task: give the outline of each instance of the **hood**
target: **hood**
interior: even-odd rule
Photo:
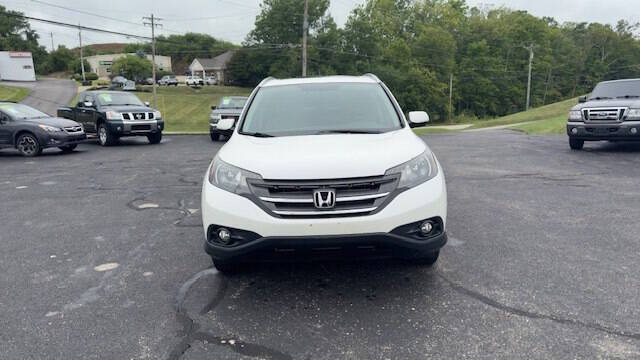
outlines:
[[[287,136],[271,138],[259,138],[234,134],[226,145],[219,152],[220,159],[230,164],[261,175],[266,180],[293,180],[349,178],[384,175],[386,170],[403,163],[421,154],[427,148],[424,142],[408,128],[382,134],[341,134],[298,136]]]
[[[112,111],[129,113],[130,112],[151,112],[155,111],[152,108],[144,106],[132,105],[128,106],[124,106],[120,105],[122,106],[102,106],[102,109]]]
[[[29,120],[25,120],[34,124],[45,125],[62,128],[65,127],[80,126],[80,124],[72,120],[62,118],[55,117],[45,118]]]
[[[615,107],[619,107],[640,108],[640,99],[636,98],[631,99],[621,99],[599,100],[593,100],[578,104],[574,106],[571,110],[581,110],[585,108],[598,108]]]
[[[241,115],[243,109],[241,108],[235,109],[237,108],[228,108],[224,109],[220,109],[212,110],[212,115],[231,115],[240,116],[240,113]]]

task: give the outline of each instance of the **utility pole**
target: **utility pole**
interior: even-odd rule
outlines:
[[[84,64],[83,50],[81,32],[81,28],[80,24],[78,24],[79,38],[80,55],[81,65],[82,78],[83,80],[83,86],[86,82],[86,80]]]
[[[530,95],[531,89],[532,69],[532,65],[534,57],[534,49],[535,45],[533,43],[527,47],[524,48],[528,50],[530,54],[529,58],[528,79],[527,88],[526,107],[526,111],[528,111],[530,106]]]
[[[309,27],[308,20],[308,0],[305,0],[304,7],[303,31],[302,57],[302,77],[307,77],[307,45],[308,25]]]
[[[51,44],[52,52],[55,51],[53,36],[53,32],[50,32],[51,40]]]
[[[157,89],[156,70],[156,65],[155,56],[156,52],[155,45],[155,28],[163,25],[156,23],[160,20],[164,20],[159,18],[155,18],[153,14],[149,17],[144,17],[143,20],[148,20],[148,22],[142,23],[151,27],[152,41],[152,75],[153,83],[152,87],[153,91],[153,107],[157,109],[157,94],[156,87]]]
[[[448,119],[451,124],[452,120],[452,104],[453,84],[453,73],[450,74],[449,89],[449,109],[448,116],[449,114],[449,119]]]

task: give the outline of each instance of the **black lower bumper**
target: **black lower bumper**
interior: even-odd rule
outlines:
[[[434,227],[434,234],[426,237],[417,236],[411,229],[415,224],[401,226],[389,233],[377,233],[340,235],[281,237],[263,237],[254,233],[230,228],[231,233],[239,234],[240,241],[232,246],[223,245],[215,241],[215,231],[220,227],[216,225],[210,225],[208,238],[204,245],[205,250],[214,260],[227,261],[259,261],[282,260],[287,257],[304,258],[380,257],[411,257],[421,254],[434,252],[446,245],[447,235],[440,224]]]
[[[640,141],[640,122],[621,122],[623,123],[599,124],[575,123],[567,123],[567,134],[570,138],[578,140],[589,141],[615,140],[622,141]]]
[[[86,134],[78,135],[72,135],[62,133],[64,134],[49,135],[41,136],[39,140],[43,148],[60,147],[75,145],[88,141]]]

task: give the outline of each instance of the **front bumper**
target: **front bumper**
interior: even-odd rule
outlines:
[[[40,136],[39,139],[40,143],[43,148],[60,147],[74,145],[82,143],[86,141],[87,137],[85,133],[79,134],[70,134],[63,132],[57,133],[46,133]]]
[[[612,140],[629,141],[640,141],[640,121],[626,121],[624,122],[602,123],[568,122],[567,125],[567,135],[572,139],[588,141]],[[631,133],[632,129],[636,129],[636,134]]]
[[[213,134],[221,134],[226,136],[230,136],[235,130],[235,126],[228,130],[218,130],[217,127],[217,123],[214,123],[210,122],[210,133]]]
[[[109,120],[107,124],[109,131],[117,136],[144,136],[163,131],[164,127],[164,121],[160,120],[127,121],[118,120]]]
[[[248,257],[255,252],[272,252],[282,248],[301,249],[374,246],[404,250],[429,252],[437,250],[446,243],[446,231],[447,199],[444,175],[440,172],[435,178],[399,194],[381,210],[370,215],[362,216],[322,218],[277,218],[267,213],[247,198],[220,189],[211,185],[205,177],[202,193],[202,215],[205,237],[205,250],[215,259],[225,260]],[[398,228],[423,221],[429,219],[440,219],[441,229],[439,235],[433,238],[417,240],[398,232]],[[248,241],[242,241],[231,247],[222,245],[210,240],[210,233],[212,225],[216,229],[220,227],[239,230],[253,235],[245,237]]]

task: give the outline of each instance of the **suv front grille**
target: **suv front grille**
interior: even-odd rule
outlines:
[[[343,179],[321,180],[248,180],[252,192],[255,196],[254,201],[262,208],[272,215],[287,218],[312,218],[358,216],[369,215],[381,209],[390,201],[397,187],[399,175],[390,175],[386,176]],[[330,189],[335,190],[335,205],[331,208],[317,208],[314,203],[313,194],[315,190]]]
[[[591,121],[595,122],[602,121],[622,121],[626,113],[627,108],[590,108],[586,109],[583,109],[583,116],[586,121]]]

